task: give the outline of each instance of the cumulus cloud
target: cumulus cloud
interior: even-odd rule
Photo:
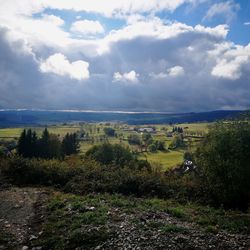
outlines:
[[[100,13],[101,14],[110,17],[112,16],[121,17],[135,13],[141,13],[165,11],[173,11],[185,3],[191,3],[195,0],[157,0],[151,1],[139,0],[133,1],[135,0],[123,0],[109,1],[89,0],[62,1],[58,0],[41,0],[42,4],[46,6],[51,8],[66,9],[72,9],[76,11],[80,11]]]
[[[169,77],[176,77],[184,75],[185,71],[184,71],[183,67],[179,66],[176,66],[172,67],[166,70],[166,72],[161,72],[157,74],[155,73],[150,73],[150,76],[155,79],[163,79]]]
[[[10,28],[8,36],[10,40],[15,41],[24,39],[30,48],[37,51],[41,51],[41,46],[45,46],[56,51],[61,50],[70,50],[78,48],[82,53],[95,56],[106,52],[110,49],[110,44],[121,40],[134,39],[141,36],[148,36],[160,39],[168,39],[187,32],[208,33],[214,36],[226,36],[228,32],[228,27],[224,25],[219,25],[212,28],[198,25],[194,27],[178,22],[165,22],[159,18],[150,15],[150,17],[142,17],[143,10],[154,11],[159,10],[163,10],[169,6],[178,6],[188,2],[193,2],[192,0],[164,1],[160,0],[156,1],[123,1],[112,1],[94,4],[95,0],[90,0],[82,2],[81,0],[73,1],[59,1],[55,0],[49,1],[34,1],[30,0],[20,1],[13,0],[1,2],[0,17],[0,22],[2,26]],[[129,24],[124,27],[115,30],[111,30],[103,39],[95,40],[84,39],[73,36],[70,32],[76,32],[83,35],[100,34],[104,32],[104,29],[98,21],[83,20],[79,20],[73,23],[70,30],[65,29],[63,25],[65,22],[61,17],[54,15],[43,14],[39,17],[33,18],[34,14],[43,12],[47,8],[51,8],[60,10],[91,11],[103,13],[106,9],[111,15],[118,10],[124,12],[131,12],[128,18],[132,18]],[[137,18],[133,18],[131,16],[137,16]]]
[[[1,27],[4,27],[4,32],[0,32],[0,107],[11,107],[71,109],[146,110],[169,111],[176,112],[208,110],[225,108],[249,107],[250,103],[249,99],[250,91],[249,45],[240,46],[228,40],[227,35],[229,31],[229,25],[216,25],[211,27],[198,24],[193,26],[181,22],[161,19],[154,14],[161,11],[172,11],[184,4],[202,2],[207,0],[147,1],[141,0],[107,1],[87,0],[76,0],[71,1],[55,0],[41,0],[5,1],[1,1],[0,18]],[[105,26],[105,32],[87,34],[85,39],[87,27],[78,31],[85,32],[81,37],[69,30],[72,24],[65,18],[63,10],[69,10],[77,15],[82,14],[78,18],[83,19],[87,17],[93,19],[93,15],[86,12],[89,12],[105,15],[101,20],[117,20],[109,18],[120,17],[127,19],[120,20],[113,30],[108,30],[109,25]],[[84,84],[76,84],[80,80],[84,80]],[[91,27],[91,32],[99,29]],[[78,19],[74,22],[84,21]]]
[[[119,72],[115,72],[113,75],[113,82],[129,82],[136,83],[140,80],[138,80],[139,74],[137,73],[133,70],[127,73],[126,72],[122,74]]]
[[[175,66],[171,68],[167,71],[169,72],[169,76],[174,77],[176,77],[184,74],[184,69],[180,66]]]
[[[75,61],[71,63],[70,63],[64,55],[60,53],[59,53],[52,55],[44,61],[41,63],[40,68],[41,72],[48,73],[53,73],[62,76],[68,76],[73,79],[82,80],[88,79],[89,77],[89,72],[88,67],[89,69],[89,63],[81,60]]]
[[[228,23],[232,21],[236,16],[237,11],[240,9],[240,5],[235,3],[233,0],[229,0],[229,1],[217,3],[212,5],[208,10],[203,20],[211,20],[215,17],[223,17]]]
[[[172,12],[184,4],[192,4],[197,3],[204,2],[204,0],[157,0],[151,1],[139,0],[133,1],[135,0],[109,0],[105,1],[95,0],[73,0],[69,1],[57,0],[42,0],[38,1],[32,0],[25,0],[21,1],[17,0],[13,0],[9,1],[1,1],[1,6],[2,12],[10,11],[16,15],[23,15],[30,16],[35,13],[41,12],[46,9],[51,8],[49,9],[67,10],[79,12],[83,11],[90,13],[98,13],[107,17],[121,17],[119,18],[127,17],[131,15],[139,13],[143,14],[148,13],[155,13],[163,11],[167,11]]]
[[[48,22],[52,24],[52,25],[61,26],[64,24],[64,20],[61,18],[57,16],[53,15],[43,14],[42,16],[42,20],[45,20],[43,21]]]
[[[100,22],[96,21],[88,20],[81,20],[73,23],[70,30],[75,33],[86,35],[93,34],[104,33],[104,29]]]
[[[219,38],[225,38],[227,35],[229,30],[227,25],[220,25],[213,27],[206,27],[199,25],[197,25],[194,27],[178,22],[169,23],[165,23],[157,17],[142,20],[132,23],[123,28],[118,30],[114,30],[107,35],[100,43],[97,50],[99,54],[105,53],[109,51],[110,44],[123,40],[130,40],[135,39],[139,37],[150,37],[161,40],[170,39],[178,36],[182,34],[187,33],[207,34],[214,37]]]
[[[213,76],[225,78],[232,80],[234,80],[239,79],[242,75],[242,67],[245,65],[250,64],[250,44],[246,46],[236,46],[235,48],[231,48],[227,50],[217,59],[217,63],[214,68],[213,68],[211,73]]]

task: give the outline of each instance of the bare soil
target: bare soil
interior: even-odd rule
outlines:
[[[50,193],[47,190],[38,188],[23,188],[11,187],[9,188],[0,190],[0,249],[21,249],[26,246],[29,247],[31,244],[32,240],[38,237],[42,222],[44,217],[46,201]]]

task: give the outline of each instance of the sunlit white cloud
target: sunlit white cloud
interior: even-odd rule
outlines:
[[[211,72],[213,76],[225,78],[232,80],[234,80],[239,79],[242,75],[242,67],[247,64],[250,65],[250,44],[246,46],[237,46],[233,48],[231,48],[227,50],[218,57],[217,62],[217,63]]]
[[[187,25],[183,23],[175,22],[171,23],[165,23],[160,19],[155,17],[155,18],[146,19],[130,24],[123,28],[118,30],[114,30],[107,35],[101,42],[98,49],[98,53],[101,54],[106,52],[110,49],[110,44],[123,40],[130,40],[134,39],[138,37],[151,37],[155,39],[161,39],[159,40],[169,39],[173,38],[185,33],[197,33],[208,34],[220,38],[225,38],[227,35],[229,30],[227,25],[219,25],[214,28],[197,25],[194,27]]]
[[[115,72],[113,76],[113,82],[127,82],[138,83],[139,79],[138,81],[139,74],[137,73],[133,70],[131,71],[126,73],[126,72],[122,74],[123,73],[117,72]]]
[[[176,77],[184,74],[184,70],[183,67],[179,66],[175,66],[171,68],[168,70],[168,72],[169,76],[174,77]]]
[[[150,73],[149,76],[157,80],[158,79],[163,79],[169,77],[176,77],[184,75],[185,71],[184,71],[183,67],[177,65],[167,69],[165,72],[161,72],[157,74],[155,73]]]
[[[62,76],[68,76],[73,79],[80,80],[84,80],[89,78],[89,72],[88,67],[89,69],[89,63],[81,60],[75,61],[71,63],[67,60],[67,58],[62,54],[58,53],[51,56],[41,63],[40,68],[41,72],[48,73],[53,73]]]
[[[45,20],[43,21],[53,24],[51,25],[61,26],[65,23],[63,19],[57,16],[53,15],[43,14],[42,16],[42,20]]]
[[[93,34],[104,33],[104,29],[100,22],[96,21],[88,20],[81,20],[73,23],[70,30],[72,31],[70,32],[86,35]]]
[[[151,1],[139,0],[133,1],[135,0],[122,0],[110,1],[88,0],[73,0],[69,1],[53,0],[42,0],[41,3],[42,5],[47,7],[60,9],[80,11],[99,13],[109,17],[114,16],[121,17],[135,13],[141,13],[165,11],[173,11],[185,3],[193,3],[195,0],[157,0]]]

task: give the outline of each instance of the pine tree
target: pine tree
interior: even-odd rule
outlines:
[[[33,133],[31,129],[28,129],[27,131],[24,129],[21,134],[19,139],[18,144],[17,150],[18,154],[24,157],[28,157],[29,158],[37,156],[37,150],[38,152],[37,143],[37,136],[35,130]]]
[[[17,150],[18,154],[25,157],[26,149],[26,129],[24,129],[21,134],[18,141]]]
[[[76,133],[71,134],[67,133],[63,139],[62,144],[62,154],[65,155],[75,154],[78,153],[79,149],[79,143],[77,139]]]
[[[49,158],[49,143],[50,135],[47,129],[48,128],[45,128],[42,134],[42,136],[40,140],[39,141],[39,153],[38,155],[42,158]]]
[[[37,135],[35,131],[33,131],[32,136],[31,143],[32,147],[31,151],[32,149],[32,155],[33,157],[37,157],[38,155],[39,150],[38,147],[38,140]]]
[[[33,152],[32,143],[32,133],[31,129],[28,129],[26,136],[26,140],[25,138],[26,144],[26,157],[27,157],[31,158],[32,156],[32,150]]]

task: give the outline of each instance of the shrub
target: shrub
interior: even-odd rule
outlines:
[[[158,150],[162,151],[165,150],[165,142],[157,140],[155,141],[154,141],[150,144],[148,149],[149,149],[150,152],[156,152]]]
[[[76,175],[80,169],[73,168],[69,168],[65,162],[61,162],[57,160],[39,160],[34,158],[32,159],[26,159],[19,156],[7,159],[2,159],[1,164],[0,162],[0,167],[2,174],[7,176],[12,179],[12,182],[19,185],[29,184],[36,185],[58,185],[62,186],[66,184],[72,176]]]
[[[126,167],[119,169],[113,166],[106,166],[96,165],[93,167],[85,168],[83,172],[79,175],[74,177],[67,183],[65,187],[65,191],[80,194],[86,194],[91,192],[106,193],[104,192],[113,193],[121,193],[127,195],[132,194],[138,196],[152,196],[150,195],[163,196],[166,192],[166,186],[164,181],[164,177],[162,173],[153,173],[146,170],[132,170]]]
[[[117,144],[113,145],[109,143],[105,143],[103,144],[94,146],[86,152],[86,157],[93,160],[105,165],[110,165],[110,164],[117,167],[125,167],[125,166],[136,169],[140,169],[144,167],[149,168],[149,163],[144,161],[137,160],[136,156],[130,152],[129,148],[122,147],[121,145]]]
[[[201,169],[202,173],[203,182],[213,202],[217,205],[222,205],[228,208],[234,208],[247,209],[250,201],[250,181],[249,183],[250,175],[250,127],[248,123],[244,122],[235,121],[233,122],[223,123],[221,122],[214,125],[210,130],[204,141],[196,153],[196,162]]]
[[[112,137],[116,136],[115,135],[115,130],[114,129],[109,127],[106,127],[102,130],[104,130],[105,135]]]
[[[128,137],[128,143],[131,145],[141,145],[141,141],[140,137],[136,134],[130,134]]]
[[[149,151],[153,153],[157,151],[157,146],[153,143],[154,144],[150,144],[148,150],[149,148]]]
[[[183,147],[185,145],[182,134],[176,134],[173,138],[169,146],[170,149],[175,149],[181,147]]]
[[[184,154],[183,159],[185,160],[192,161],[193,160],[193,156],[192,152],[188,151],[185,151]]]

